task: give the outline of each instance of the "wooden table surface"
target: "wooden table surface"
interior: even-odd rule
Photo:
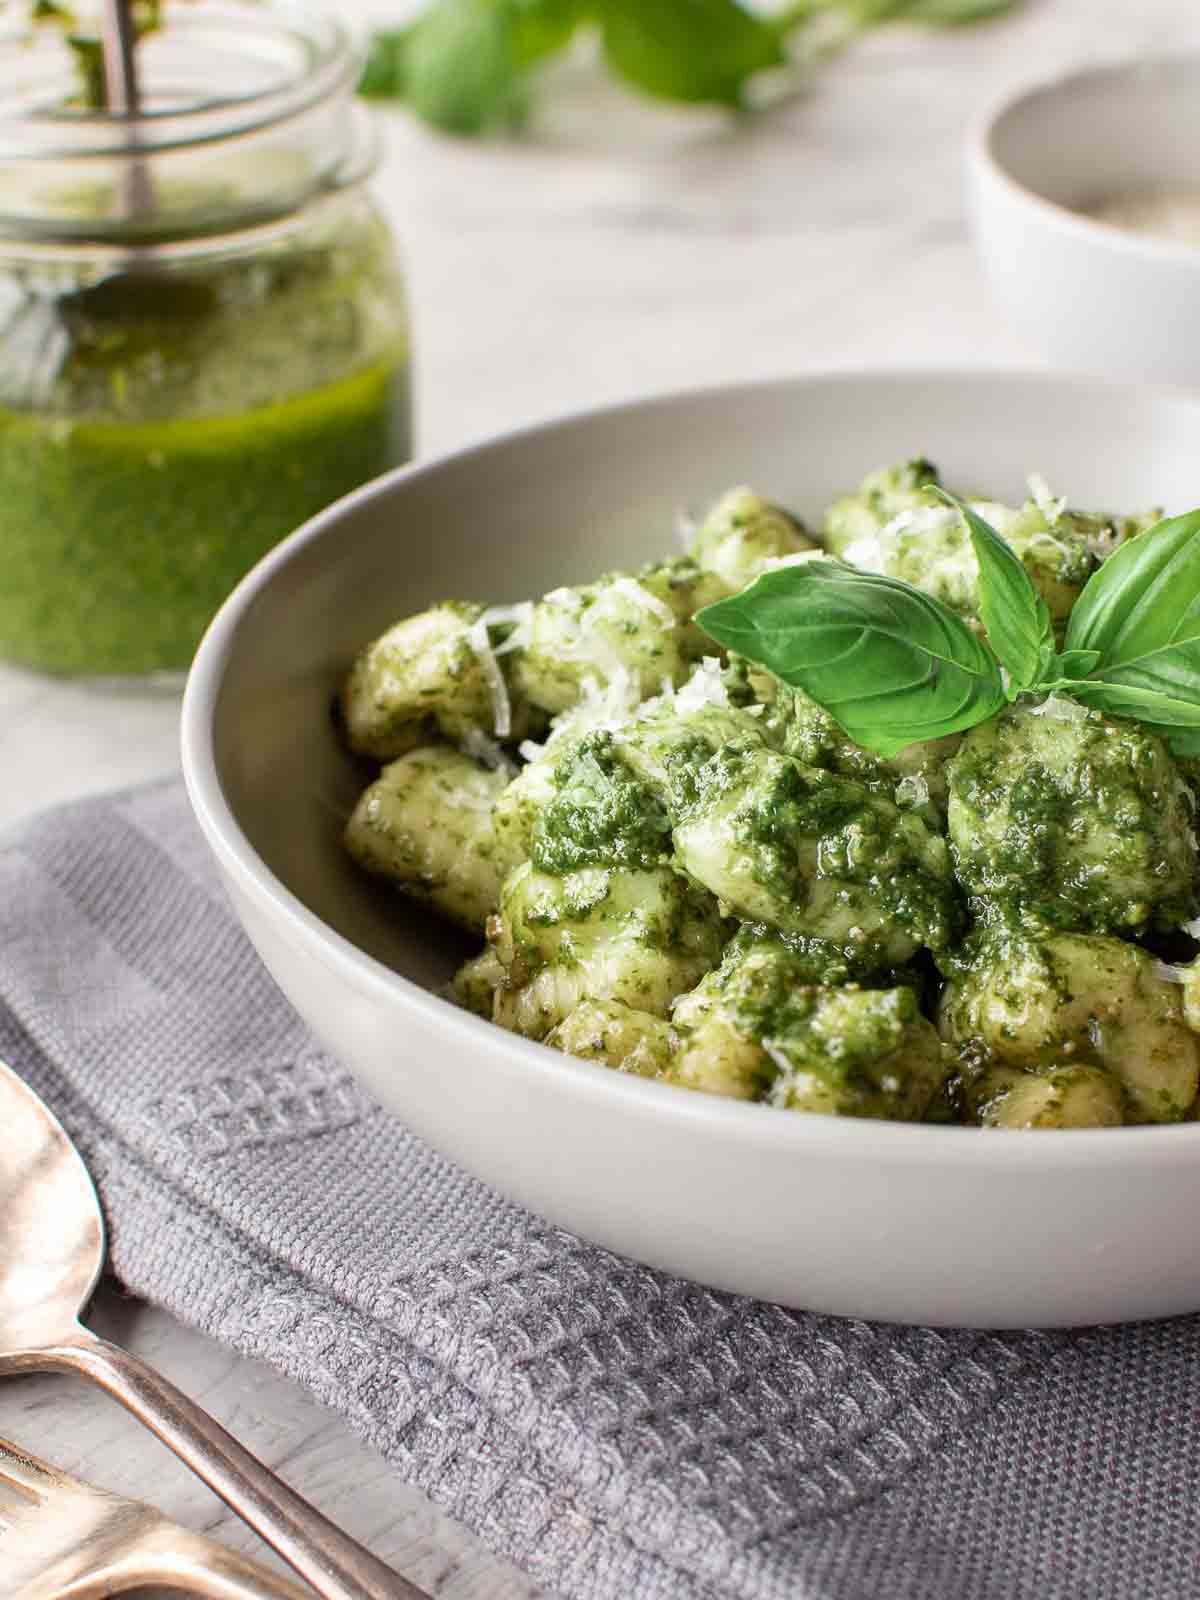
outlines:
[[[553,70],[535,127],[518,142],[467,143],[437,137],[396,111],[386,114],[387,153],[376,186],[407,257],[415,319],[419,442],[424,454],[560,411],[642,393],[818,368],[892,364],[1039,365],[1038,357],[1006,332],[976,271],[962,213],[959,161],[964,131],[985,104],[1013,85],[1075,64],[1200,45],[1200,23],[1179,0],[1035,0],[1010,20],[952,34],[882,33],[823,73],[810,91],[751,121],[657,109],[619,94],[582,58]],[[157,1364],[331,1516],[442,1600],[530,1595],[531,1586],[395,1476],[345,1425],[289,1382],[108,1286],[94,1305],[93,1326]],[[178,700],[168,695],[121,693],[45,680],[0,666],[0,826],[53,801],[158,775],[176,767]],[[150,1499],[185,1522],[253,1551],[257,1542],[151,1438],[99,1395],[68,1379],[26,1379],[0,1385],[0,1432],[102,1485]]]

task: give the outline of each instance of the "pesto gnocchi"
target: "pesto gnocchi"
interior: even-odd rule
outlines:
[[[923,457],[872,472],[812,527],[745,486],[729,490],[687,533],[685,553],[507,606],[452,599],[396,623],[352,664],[338,698],[348,748],[380,766],[346,826],[345,845],[359,865],[486,942],[456,973],[450,994],[466,1010],[566,1054],[638,1077],[786,1111],[1022,1129],[1096,1128],[1194,1119],[1200,1087],[1200,972],[1195,813],[1200,763],[1177,761],[1152,728],[1046,694],[1025,695],[968,731],[914,743],[887,759],[857,745],[831,714],[798,688],[713,643],[696,614],[777,567],[822,555],[923,589],[980,631],[977,557],[958,514],[932,497],[938,469]],[[1041,596],[1058,639],[1090,575],[1157,518],[1072,511],[1034,475],[1021,505],[969,499],[1010,546]]]

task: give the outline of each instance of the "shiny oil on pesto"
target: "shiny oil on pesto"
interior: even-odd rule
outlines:
[[[385,764],[349,820],[345,844],[360,864],[487,941],[452,983],[457,1003],[523,1036],[618,1071],[782,1111],[1042,1130],[1180,1121],[1196,1116],[1200,1051],[1195,763],[1173,753],[1165,730],[1048,691],[1019,692],[967,730],[907,743],[892,754],[863,746],[806,691],[707,637],[695,614],[780,569],[833,556],[858,570],[900,580],[955,612],[983,642],[980,555],[957,511],[931,498],[938,471],[923,458],[873,472],[813,527],[745,487],[724,494],[692,533],[686,554],[506,607],[451,600],[398,623],[353,664],[339,696],[341,726],[354,753]],[[1045,620],[1044,662],[1056,660],[1088,581],[1159,518],[1069,509],[1035,476],[1024,504],[969,500],[1014,556]]]

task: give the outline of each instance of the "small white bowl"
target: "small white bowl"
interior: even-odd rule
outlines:
[[[395,618],[451,595],[511,601],[671,550],[676,513],[742,481],[811,518],[873,466],[927,452],[952,480],[1016,499],[1031,468],[1076,504],[1179,511],[1200,501],[1200,399],[1051,375],[892,372],[809,377],[640,402],[521,431],[387,475],[323,512],[262,561],[227,602],[200,647],[183,706],[183,758],[191,799],[247,931],[283,990],[317,1035],[387,1108],[469,1171],[553,1222],[629,1256],[717,1287],[821,1311],[908,1322],[994,1326],[1095,1323],[1200,1309],[1200,1124],[1088,1131],[999,1132],[824,1117],[734,1102],[613,1072],[519,1038],[452,1006],[437,992],[469,946],[433,920],[356,872],[340,846],[341,823],[366,779],[339,743],[329,712],[334,690],[356,649]]]
[[[1089,218],[1081,212],[1110,198],[1148,191],[1200,191],[1200,54],[1088,68],[1021,92],[985,117],[967,141],[967,198],[979,255],[995,296],[1016,330],[1056,362],[1070,368],[1178,383],[1200,382],[1200,249]]]

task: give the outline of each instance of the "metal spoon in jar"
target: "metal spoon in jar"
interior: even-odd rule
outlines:
[[[92,1334],[78,1320],[98,1281],[106,1247],[99,1200],[83,1161],[54,1115],[11,1069],[0,1060],[0,1376],[29,1371],[67,1371],[91,1379],[140,1419],[327,1600],[429,1600],[428,1596],[387,1567],[308,1504],[185,1395],[134,1356]]]
[[[105,0],[100,22],[104,86],[107,110],[127,121],[129,155],[121,191],[124,210],[131,218],[146,215],[154,209],[154,192],[146,162],[138,154],[137,118],[141,110],[141,98],[136,51],[137,41],[130,0]]]

